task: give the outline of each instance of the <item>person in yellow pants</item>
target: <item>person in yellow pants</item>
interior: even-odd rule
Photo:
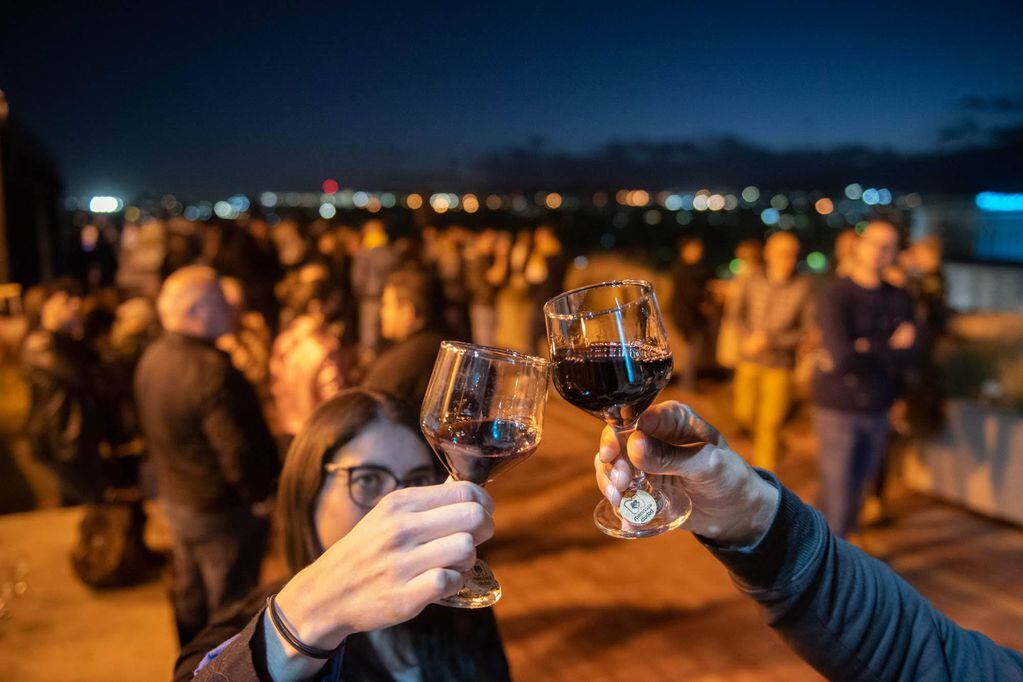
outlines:
[[[773,471],[776,467],[780,433],[781,428],[789,412],[791,401],[792,370],[782,367],[769,367],[750,362],[741,362],[737,367],[734,380],[734,415],[741,425],[753,434],[752,465]]]
[[[764,250],[765,266],[763,271],[753,273],[743,282],[732,311],[733,322],[740,331],[740,358],[734,378],[734,415],[741,425],[753,434],[754,443],[752,460],[755,466],[771,470],[776,468],[780,431],[790,408],[796,348],[808,329],[812,318],[810,281],[795,272],[801,244],[792,233],[776,232],[769,239]]]

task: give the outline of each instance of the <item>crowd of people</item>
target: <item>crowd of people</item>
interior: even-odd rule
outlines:
[[[64,503],[99,503],[126,489],[146,490],[148,469],[173,535],[174,611],[182,653],[176,674],[268,679],[507,679],[508,669],[492,614],[429,606],[461,585],[459,570],[473,565],[475,547],[492,533],[487,493],[470,484],[441,484],[445,475],[418,432],[416,417],[441,339],[456,338],[528,352],[543,352],[542,303],[563,288],[568,260],[552,226],[517,231],[423,228],[414,238],[392,239],[384,222],[372,217],[357,230],[318,221],[310,225],[221,222],[168,233],[157,286],[133,297],[101,284],[118,280],[85,265],[78,280],[62,280],[26,293],[30,330],[22,345],[22,362],[33,393],[29,432],[37,456],[55,469]],[[731,451],[713,428],[674,402],[654,407],[629,442],[631,461],[684,477],[697,511],[689,525],[765,607],[788,640],[819,669],[888,678],[894,663],[820,653],[843,638],[843,628],[867,629],[868,607],[842,617],[831,610],[840,596],[879,600],[893,628],[875,644],[933,656],[953,645],[970,650],[948,668],[961,671],[998,647],[929,617],[930,607],[910,588],[835,538],[854,533],[865,494],[880,485],[895,403],[909,395],[934,404],[936,367],[929,358],[948,317],[941,291],[940,244],[927,238],[904,249],[892,223],[877,221],[839,237],[833,274],[825,279],[799,273],[799,238],[785,230],[739,247],[740,274],[723,284],[712,281],[699,238],[682,240],[667,312],[687,343],[679,363],[683,388],[695,392],[699,369],[709,355],[734,371],[734,417],[752,435],[751,468]],[[823,521],[772,477],[783,451],[781,432],[801,383],[808,389],[820,452]],[[272,587],[257,584],[274,507],[280,522],[290,578]],[[691,454],[653,458],[648,449],[681,442],[684,434],[706,443],[708,463]],[[609,494],[621,443],[603,446],[596,467],[602,491]],[[865,596],[830,575],[833,571],[877,578]],[[890,600],[909,600],[913,621],[906,626]],[[989,671],[1023,663],[1000,650]],[[714,487],[705,480],[710,474],[731,476],[729,485]],[[940,423],[940,405],[926,412],[919,423]],[[794,586],[785,578],[810,571],[817,577]],[[763,601],[780,584],[789,592]]]

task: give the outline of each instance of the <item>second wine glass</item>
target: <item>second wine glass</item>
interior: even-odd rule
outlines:
[[[623,440],[671,378],[673,365],[671,352],[652,285],[646,281],[624,280],[603,283],[569,291],[548,301],[544,309],[553,364],[554,383],[560,394],[570,403],[592,414],[612,427]],[[649,476],[629,463],[631,480],[618,506],[603,499],[594,510],[594,521],[600,530],[611,536],[630,539],[657,535],[679,527],[693,510],[689,496],[677,485],[662,485],[658,477]]]
[[[470,481],[482,486],[532,454],[539,445],[546,402],[549,367],[547,360],[506,350],[444,340],[439,351],[421,411],[421,431],[454,479]],[[486,562],[478,559],[472,569],[463,574],[463,589],[440,603],[463,608],[477,608],[491,605],[500,599],[501,587]]]

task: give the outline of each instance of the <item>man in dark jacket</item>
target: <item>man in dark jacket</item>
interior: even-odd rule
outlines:
[[[62,504],[77,504],[100,501],[104,488],[99,447],[103,438],[104,424],[98,385],[99,359],[79,337],[81,332],[80,298],[59,290],[48,297],[41,310],[40,328],[30,333],[22,345],[21,360],[31,391],[31,404],[28,422],[28,431],[35,456],[54,470],[58,478]]]
[[[915,368],[919,357],[920,334],[914,321],[913,305],[907,293],[883,281],[883,273],[893,263],[898,251],[898,233],[891,223],[876,221],[869,224],[855,244],[855,257],[848,275],[833,282],[821,297],[816,311],[826,357],[820,362],[814,375],[812,391],[814,427],[819,440],[822,483],[820,505],[834,534],[841,538],[855,530],[866,484],[874,478],[884,456],[889,428],[888,411],[895,399],[900,379]]]
[[[1023,681],[1023,654],[998,645],[980,633],[964,630],[939,612],[888,567],[831,534],[821,514],[799,500],[770,473],[752,468],[727,445],[718,431],[683,404],[668,401],[647,409],[626,444],[628,459],[642,471],[683,482],[695,508],[685,527],[728,569],[737,588],[760,605],[768,622],[797,654],[828,680],[898,680],[913,681],[1006,680]],[[606,427],[595,463],[598,487],[616,506],[631,477],[617,436]]]
[[[427,273],[419,270],[402,270],[391,275],[383,291],[381,310],[381,330],[383,337],[394,344],[381,354],[370,367],[362,383],[363,387],[389,394],[418,409],[423,401],[441,341],[445,338],[440,329],[440,295],[438,282]]]
[[[206,623],[210,614],[222,605],[242,597],[257,585],[267,532],[266,519],[253,514],[251,506],[269,497],[279,466],[277,453],[253,388],[232,365],[229,357],[214,346],[214,340],[230,330],[232,315],[213,269],[203,266],[188,266],[177,271],[165,281],[158,300],[158,313],[166,332],[145,351],[136,371],[135,391],[139,420],[156,468],[159,496],[175,537],[174,557],[175,563],[174,609],[181,644],[187,643]]]

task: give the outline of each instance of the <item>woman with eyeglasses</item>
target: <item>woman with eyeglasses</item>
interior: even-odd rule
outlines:
[[[432,603],[461,589],[460,572],[474,565],[476,545],[493,535],[492,500],[481,488],[464,482],[448,482],[414,422],[391,398],[361,389],[351,389],[322,404],[291,444],[281,475],[277,503],[290,579],[259,591],[215,617],[209,626],[184,648],[175,669],[175,680],[208,679],[411,681],[509,680],[508,666],[492,611],[448,608]]]

